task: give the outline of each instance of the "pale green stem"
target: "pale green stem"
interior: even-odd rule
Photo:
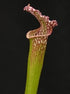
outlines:
[[[32,43],[33,39],[31,39],[30,42],[30,47],[28,61],[27,74],[26,86],[25,93],[26,94],[37,94],[38,84],[39,86],[39,81],[42,69],[43,65],[44,56],[45,52],[45,48],[43,51],[39,51],[39,49],[36,50],[36,52],[31,51],[33,50],[33,43],[32,45],[33,41]],[[40,45],[39,44],[39,46],[40,46]]]

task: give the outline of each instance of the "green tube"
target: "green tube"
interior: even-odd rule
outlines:
[[[43,63],[45,51],[45,49],[41,51],[39,50],[41,49],[37,49],[35,48],[34,50],[33,43],[33,39],[31,39],[30,42],[30,47],[28,61],[27,74],[26,88],[25,93],[26,94],[37,94],[37,91],[40,77],[42,68],[43,67]],[[38,46],[40,46],[39,44]]]
[[[48,16],[43,16],[39,10],[37,10],[30,6],[30,4],[28,4],[28,5],[24,7],[24,11],[25,10],[29,12],[35,16],[38,20],[40,23],[40,27],[37,29],[29,31],[26,36],[29,40],[30,44],[29,50],[28,61],[27,71],[27,75],[26,79],[27,77],[26,81],[25,94],[37,94],[38,87],[41,73],[43,65],[45,52],[48,38],[49,35],[51,35],[53,27],[56,26],[57,26],[57,22],[55,20],[51,21],[50,21]]]

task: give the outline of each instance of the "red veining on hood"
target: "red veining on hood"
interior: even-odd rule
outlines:
[[[35,9],[34,8],[29,5],[31,4],[28,4],[28,5],[24,7],[24,10],[30,13],[35,16],[38,21],[39,21],[40,25],[41,26],[37,29],[32,30],[27,33],[26,36],[28,39],[36,37],[45,37],[43,36],[48,37],[50,35],[51,35],[52,32],[54,27],[58,25],[56,20],[51,20],[53,21],[49,20],[49,17],[41,14],[41,12],[39,10]]]

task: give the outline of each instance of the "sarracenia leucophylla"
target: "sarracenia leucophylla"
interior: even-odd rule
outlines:
[[[39,21],[40,25],[41,26],[37,29],[32,30],[27,33],[26,36],[29,40],[30,44],[28,59],[27,74],[26,81],[25,94],[37,94],[38,87],[41,73],[43,65],[44,57],[47,44],[48,36],[51,35],[52,32],[54,27],[57,26],[57,21],[55,20],[49,20],[49,17],[41,14],[41,12],[39,10],[35,9],[28,4],[28,5],[24,7],[24,11],[26,11],[30,13],[35,16],[38,21]]]

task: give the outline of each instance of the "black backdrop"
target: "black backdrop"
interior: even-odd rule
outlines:
[[[43,13],[41,14],[47,15],[49,16],[51,20],[55,18],[58,22],[58,27],[55,27],[53,32],[51,36],[49,36],[48,43],[47,47],[44,61],[43,70],[41,76],[40,82],[38,90],[38,94],[53,94],[51,93],[58,94],[70,94],[70,20],[70,11],[69,9],[70,5],[69,0],[2,0],[0,4],[1,4],[0,7],[1,11],[0,12],[0,92],[1,92],[0,94],[24,94],[25,84],[26,79],[27,61],[29,45],[29,42],[27,38],[26,40],[26,33],[30,30],[39,27],[39,24],[37,20],[30,14],[23,11],[23,7],[29,3],[35,8],[40,10]]]

